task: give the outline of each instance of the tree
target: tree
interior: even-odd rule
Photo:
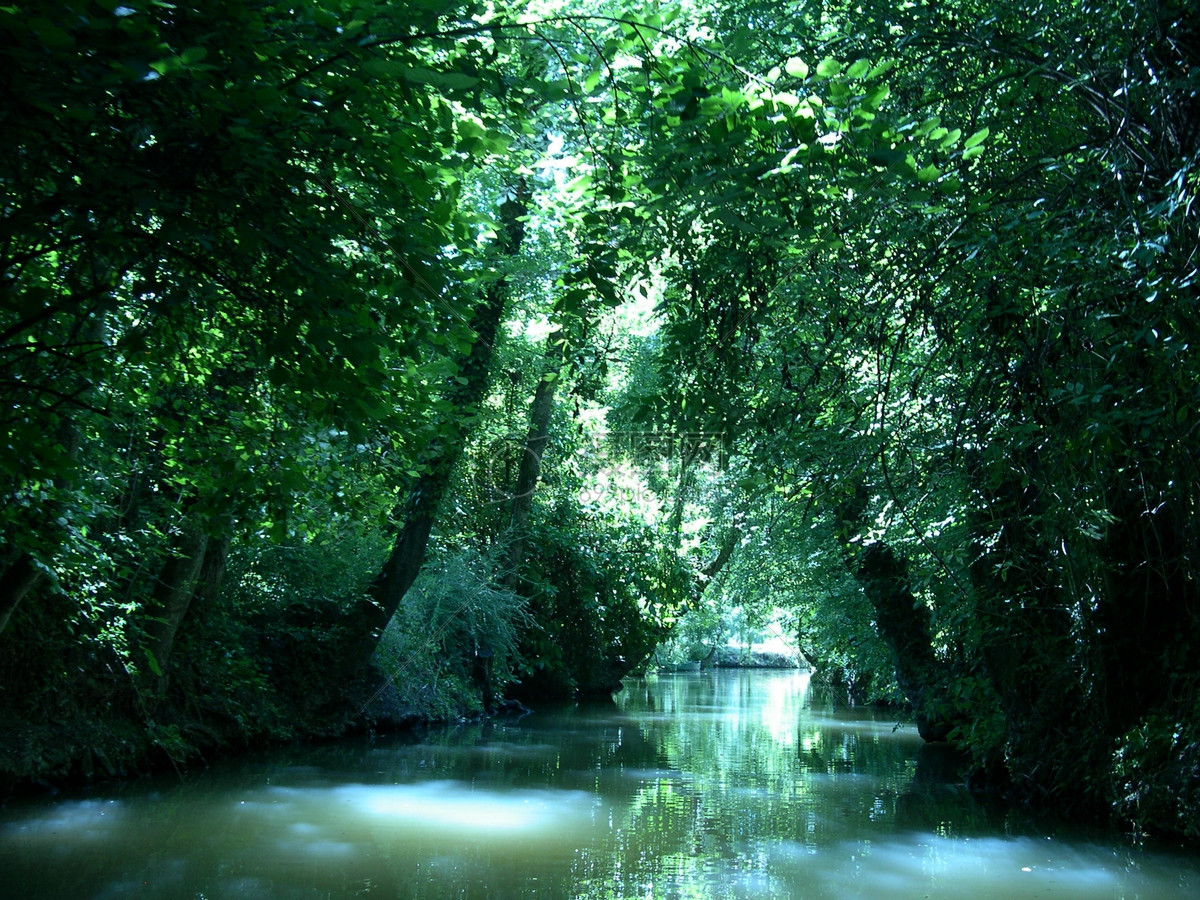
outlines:
[[[396,516],[402,523],[391,553],[371,587],[369,602],[360,605],[362,623],[358,627],[365,642],[359,657],[364,665],[373,653],[376,641],[396,612],[405,595],[420,573],[440,505],[469,435],[469,429],[488,390],[492,356],[509,293],[505,279],[501,277],[487,286],[484,297],[471,320],[470,330],[473,337],[469,350],[454,375],[454,383],[447,392],[445,402],[453,418],[443,428],[443,432],[427,449],[422,464],[423,472],[412,489],[405,508]],[[521,182],[501,206],[501,252],[515,257],[520,251],[524,233],[523,217],[527,215],[528,190]]]
[[[198,5],[145,9],[103,4],[0,11],[0,27],[12,64],[4,72],[4,129],[12,149],[0,172],[4,195],[0,256],[5,300],[0,318],[4,453],[0,465],[5,511],[0,518],[0,623],[10,647],[36,631],[47,659],[14,658],[5,668],[6,706],[39,717],[37,698],[54,691],[54,649],[80,642],[104,659],[82,668],[142,707],[142,675],[165,686],[201,586],[214,587],[231,539],[237,553],[310,538],[331,518],[373,514],[392,487],[379,488],[378,474],[410,471],[439,432],[438,387],[455,355],[473,292],[446,289],[476,246],[479,218],[459,210],[461,173],[504,144],[503,135],[482,125],[490,99],[470,72],[487,53],[469,9],[431,8],[413,14],[327,3],[230,9]],[[374,491],[344,477],[371,460]],[[314,485],[330,489],[313,510]]]
[[[1019,3],[910,9],[824,5],[819,21],[788,15],[786,38],[838,46],[838,59],[779,58],[780,73],[830,85],[816,116],[844,111],[808,137],[833,147],[840,164],[817,182],[773,199],[760,191],[724,218],[697,204],[673,227],[681,259],[680,289],[668,308],[664,360],[678,372],[680,404],[724,409],[723,420],[741,423],[738,446],[765,473],[757,489],[791,496],[818,521],[855,500],[854,526],[839,531],[866,596],[891,596],[929,623],[908,639],[891,640],[901,682],[924,670],[964,714],[958,734],[985,762],[1003,759],[1022,796],[1048,795],[1083,804],[1112,803],[1118,789],[1096,771],[1115,772],[1104,748],[1162,703],[1176,722],[1193,703],[1192,649],[1167,625],[1191,622],[1190,532],[1175,512],[1191,507],[1189,461],[1174,451],[1194,401],[1179,392],[1191,377],[1176,350],[1190,340],[1192,249],[1180,196],[1194,173],[1194,108],[1186,100],[1190,52],[1171,36],[1194,27],[1180,5],[1151,5],[1125,21],[1115,7],[1069,6],[1045,24],[1034,8]],[[1134,645],[1149,646],[1163,665],[1124,673]],[[887,84],[857,86],[887,56]],[[884,639],[893,628],[875,601],[875,627]],[[752,3],[729,14],[769,16]],[[754,233],[757,221],[772,223],[765,237]]]

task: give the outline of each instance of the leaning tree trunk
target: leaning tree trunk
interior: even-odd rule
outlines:
[[[538,382],[530,408],[528,432],[522,446],[511,510],[506,567],[503,583],[506,588],[515,589],[519,583],[520,571],[524,561],[529,521],[548,437],[557,388],[563,369],[563,336],[560,328],[548,336],[545,356],[547,363],[542,377]]]
[[[469,438],[471,420],[486,397],[494,346],[510,291],[507,279],[493,282],[486,291],[483,304],[477,307],[469,325],[476,337],[445,399],[455,411],[455,418],[445,424],[441,438],[433,442],[422,458],[422,474],[397,515],[403,522],[387,560],[369,588],[367,600],[359,604],[352,614],[353,646],[349,651],[353,667],[364,667],[368,663],[383,632],[422,568],[441,501],[451,482],[453,472]],[[530,194],[522,178],[514,197],[500,206],[503,227],[499,242],[503,253],[510,258],[518,255],[524,238],[523,218]]]
[[[42,571],[37,568],[30,555],[20,550],[17,555],[0,576],[0,635],[4,632],[13,614],[23,599],[38,583],[44,577]]]
[[[910,585],[907,562],[882,543],[867,545],[859,556],[854,575],[874,611],[877,633],[893,653],[898,686],[913,706],[919,733],[927,741],[944,741],[955,724],[952,718],[939,702],[943,681],[940,664],[932,650],[932,622],[929,608],[914,596]]]
[[[153,677],[154,695],[161,698],[165,694],[169,679],[170,656],[180,627],[192,603],[200,583],[209,538],[199,518],[190,517],[183,522],[169,557],[163,565],[153,591],[148,611],[150,616],[145,628],[144,652]]]
[[[944,700],[947,678],[943,665],[933,652],[931,612],[926,604],[918,600],[912,592],[907,561],[882,542],[871,543],[856,552],[852,539],[861,531],[868,501],[865,484],[860,483],[853,496],[847,498],[838,509],[838,534],[846,564],[874,611],[876,633],[891,652],[898,685],[913,709],[920,736],[927,741],[944,741],[955,725],[957,716]]]
[[[451,482],[454,469],[462,454],[468,437],[468,429],[462,419],[446,424],[443,436],[430,447],[423,460],[422,473],[398,516],[403,522],[388,558],[371,585],[368,594],[371,603],[358,606],[358,620],[354,625],[363,644],[356,654],[361,665],[368,661],[381,634],[417,577],[423,565],[440,504]],[[487,300],[472,319],[472,327],[477,336],[468,357],[459,370],[463,379],[450,394],[450,404],[462,417],[477,408],[486,395],[493,343],[502,317],[507,292],[502,285],[494,285],[488,291]]]

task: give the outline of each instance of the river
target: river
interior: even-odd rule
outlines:
[[[137,780],[43,802],[11,803],[0,811],[0,898],[273,898],[736,898],[1194,898],[1200,896],[1200,858],[1102,833],[1039,825],[978,805],[958,787],[927,780],[915,731],[871,710],[836,710],[815,701],[804,672],[720,671],[629,680],[614,704],[536,713],[516,722],[466,725],[371,741],[365,739],[250,756],[181,777]]]

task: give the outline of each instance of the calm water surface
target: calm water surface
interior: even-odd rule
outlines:
[[[464,726],[413,738],[352,742],[246,759],[180,780],[143,781],[46,803],[0,808],[0,898],[509,898],[1200,898],[1200,859],[1132,845],[1117,835],[1082,835],[1025,823],[982,809],[956,788],[926,779],[927,759],[913,730],[864,710],[834,712],[812,700],[802,673],[727,671],[631,680],[614,705],[535,714],[516,723]]]

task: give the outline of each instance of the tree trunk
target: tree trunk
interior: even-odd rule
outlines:
[[[459,379],[452,383],[446,399],[457,415],[445,424],[442,437],[434,442],[423,456],[422,474],[397,516],[403,521],[390,555],[368,590],[368,600],[358,605],[353,614],[354,645],[349,652],[356,667],[367,666],[378,640],[422,568],[439,507],[469,437],[472,418],[486,397],[494,347],[510,291],[507,279],[490,284],[483,302],[474,312],[470,326],[476,338],[459,368]],[[519,253],[524,235],[523,221],[530,194],[522,178],[514,198],[503,203],[500,210],[503,227],[499,242],[502,252],[511,258]]]
[[[1102,700],[1096,716],[1106,718],[1108,734],[1122,734],[1130,729],[1151,709],[1169,704],[1178,689],[1171,674],[1196,655],[1190,643],[1200,616],[1200,601],[1190,573],[1191,550],[1186,535],[1186,516],[1179,511],[1187,506],[1168,491],[1153,491],[1144,485],[1120,490],[1110,512],[1115,517],[1099,547],[1106,569],[1106,583],[1093,606],[1090,639],[1102,688],[1095,695]]]
[[[439,504],[449,482],[452,470],[461,453],[461,448],[456,446],[446,449],[433,465],[427,468],[410,495],[408,509],[403,512],[403,523],[387,560],[368,590],[373,606],[360,608],[366,619],[364,637],[369,645],[361,662],[366,663],[379,636],[398,608],[404,596],[416,579],[423,564]]]
[[[486,397],[494,341],[502,319],[508,293],[505,285],[497,282],[489,288],[485,303],[478,309],[470,324],[477,337],[460,371],[465,383],[457,381],[450,393],[450,403],[460,416],[446,426],[446,432],[426,453],[421,476],[409,496],[406,507],[401,513],[403,524],[387,560],[368,591],[374,607],[367,612],[367,626],[370,630],[372,651],[377,638],[398,608],[405,594],[417,578],[426,556],[429,540],[441,501],[451,481],[454,469],[462,454],[469,435],[469,426],[464,422]]]
[[[987,471],[976,460],[968,460],[968,472],[979,499],[971,509],[972,557],[970,572],[979,629],[979,653],[984,673],[997,694],[1005,722],[1007,761],[1021,791],[1055,789],[1082,757],[1082,747],[1064,738],[1085,714],[1086,701],[1074,672],[1075,637],[1067,603],[1055,583],[1053,558],[1042,528],[1045,522],[1037,480],[1028,473],[1040,474],[1035,452],[1026,451],[995,464],[1003,469]]]
[[[865,483],[859,482],[853,496],[847,497],[838,509],[838,531],[845,561],[874,611],[876,633],[893,654],[897,684],[913,708],[920,736],[927,741],[944,741],[956,723],[957,715],[942,700],[948,678],[933,651],[931,614],[927,606],[912,594],[907,561],[881,542],[870,544],[855,553],[853,540],[861,529],[869,501]]]
[[[530,409],[528,432],[522,447],[511,512],[506,570],[502,584],[509,589],[515,589],[519,581],[519,572],[524,561],[528,524],[532,509],[534,495],[540,475],[541,465],[549,434],[550,421],[553,413],[556,390],[563,371],[563,336],[560,328],[548,336],[545,356],[547,363],[543,376],[538,382]]]
[[[152,615],[145,629],[146,637],[143,647],[151,670],[155,677],[155,692],[160,697],[164,694],[168,683],[170,655],[180,626],[190,607],[199,585],[209,539],[198,521],[185,519],[170,556],[164,564],[154,589],[149,608]]]
[[[741,540],[741,529],[735,524],[730,526],[716,556],[698,573],[697,586],[697,598],[702,594],[727,564]]]
[[[906,561],[881,542],[867,546],[861,553],[854,574],[874,610],[877,633],[894,655],[897,684],[913,707],[920,736],[927,741],[944,741],[955,724],[945,710],[937,708],[942,682],[939,663],[932,649],[932,623],[929,608],[913,596]]]
[[[206,604],[214,600],[219,592],[224,581],[227,569],[228,555],[231,543],[231,539],[227,530],[223,536],[216,539],[210,538],[205,551],[204,560],[201,569],[195,599]]]
[[[23,599],[38,583],[44,576],[43,572],[35,566],[31,557],[23,551],[19,551],[17,557],[8,565],[0,579],[0,635],[4,632],[13,614]]]

